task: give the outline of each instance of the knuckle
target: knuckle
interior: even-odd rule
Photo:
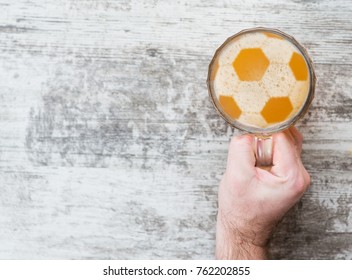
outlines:
[[[302,173],[297,174],[293,180],[292,188],[295,195],[302,195],[306,190],[308,186],[309,185],[307,181],[308,177],[302,172]]]
[[[297,142],[301,144],[303,142],[303,138],[302,134],[298,133],[297,132],[296,140],[297,138]]]
[[[252,139],[250,135],[240,135],[238,136],[234,136],[231,140],[231,145],[234,146],[240,145],[246,143],[244,144],[251,143]]]
[[[296,137],[301,138],[303,138],[302,133],[295,127],[293,127],[293,131],[296,136]]]
[[[303,133],[300,133],[297,129],[297,136],[299,140],[303,141],[303,137],[304,138],[302,134]]]
[[[307,186],[309,186],[311,183],[311,177],[309,173],[305,170],[305,181]]]
[[[275,139],[275,141],[278,141],[283,142],[287,140],[287,137],[285,133],[284,132],[280,132],[274,135]]]

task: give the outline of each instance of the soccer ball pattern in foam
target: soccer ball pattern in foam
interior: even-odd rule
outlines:
[[[284,97],[288,97],[292,105],[292,110],[288,118],[297,113],[304,103],[307,96],[308,88],[309,84],[308,79],[298,81],[292,68],[290,62],[294,53],[300,53],[289,41],[276,37],[267,36],[263,33],[258,33],[240,36],[233,44],[230,43],[223,48],[218,58],[216,75],[214,81],[214,89],[218,99],[220,95],[232,96],[238,106],[241,110],[241,114],[238,120],[241,122],[253,124],[259,127],[265,127],[272,124],[266,121],[261,113],[267,103],[271,98]],[[251,80],[246,80],[246,69],[240,69],[237,65],[241,66],[240,62],[242,53],[251,59],[249,50],[256,49],[257,54],[265,56],[264,60],[263,71],[257,75]]]

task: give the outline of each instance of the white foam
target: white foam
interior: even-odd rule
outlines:
[[[219,66],[217,73],[214,80],[214,89],[216,93],[218,99],[220,95],[231,96],[236,92],[239,80],[232,66],[233,65],[222,65],[224,66]]]
[[[259,33],[253,33],[241,35],[240,37],[235,38],[229,42],[228,43],[221,51],[218,58],[219,65],[227,65],[232,64],[241,49],[250,48],[258,48],[262,47],[267,37],[263,34],[258,32]]]
[[[239,45],[240,49],[251,48],[260,48],[265,44],[263,43],[267,40],[267,36],[261,32],[254,32],[246,34],[245,34],[241,36],[237,39],[236,44]]]
[[[306,100],[308,94],[309,88],[309,82],[307,81],[296,81],[296,82],[291,91],[289,95],[289,97],[293,106],[295,109],[295,111],[299,110],[302,107]]]
[[[268,126],[268,124],[263,117],[259,114],[257,113],[255,114],[243,112],[242,113],[238,121],[245,124],[248,124],[255,127],[259,128],[263,128]]]
[[[288,41],[283,39],[271,38],[267,37],[264,43],[262,48],[265,54],[271,63],[288,63],[290,60],[294,51],[300,53],[292,44],[292,43]]]
[[[296,81],[290,68],[288,64],[270,64],[263,77],[262,82],[266,89],[269,96],[271,97],[288,96],[292,89]]]
[[[261,86],[259,82],[244,82],[242,81],[239,85],[236,92],[233,97],[235,101],[243,113],[244,112],[251,112],[256,113],[260,112],[266,103],[268,99],[268,97],[265,92],[265,89]]]
[[[233,40],[233,41],[224,47],[221,51],[218,58],[218,62],[220,66],[225,65],[231,65],[240,51],[241,50],[240,46],[236,43],[236,40]]]

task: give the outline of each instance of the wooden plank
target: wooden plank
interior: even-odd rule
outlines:
[[[213,258],[218,184],[225,166],[228,142],[231,136],[239,133],[226,125],[213,109],[209,101],[205,82],[208,64],[215,49],[227,37],[241,29],[260,25],[276,27],[293,35],[307,47],[315,62],[318,81],[315,99],[309,113],[297,124],[305,137],[303,161],[312,177],[311,188],[278,228],[271,245],[272,257],[283,259],[352,259],[352,216],[350,212],[352,201],[352,132],[351,55],[352,32],[351,27],[352,3],[348,1],[212,1],[76,1],[15,1],[3,0],[0,21],[0,242],[0,258],[137,259],[196,259]]]

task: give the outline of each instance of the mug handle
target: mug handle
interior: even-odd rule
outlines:
[[[255,146],[256,166],[259,167],[265,167],[272,166],[273,160],[273,152],[272,154],[273,148],[273,143],[272,136],[255,136]]]

